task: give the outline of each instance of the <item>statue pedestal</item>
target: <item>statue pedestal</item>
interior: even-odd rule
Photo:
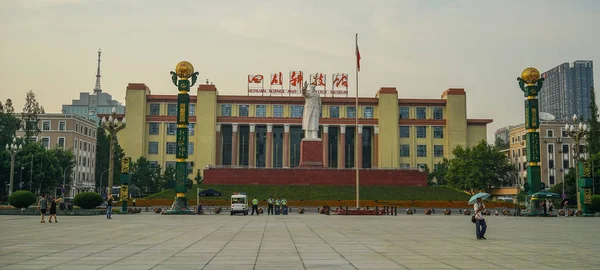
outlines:
[[[302,139],[300,149],[301,152],[300,157],[300,161],[299,166],[301,167],[320,168],[324,168],[323,161],[323,144],[321,139]]]

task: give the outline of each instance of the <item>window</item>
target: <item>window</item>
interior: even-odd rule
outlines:
[[[420,170],[424,170],[427,169],[427,165],[425,164],[417,164],[417,168]]]
[[[149,115],[153,116],[157,116],[160,115],[160,104],[154,103],[152,104],[150,104],[150,111]]]
[[[196,114],[196,104],[189,104],[189,116],[195,116]]]
[[[410,145],[406,144],[402,144],[401,146],[400,153],[401,151],[400,156],[403,157],[409,157],[410,155]]]
[[[339,106],[330,106],[330,116],[328,117],[333,118],[339,118]]]
[[[256,117],[266,117],[266,112],[267,110],[266,105],[256,105]]]
[[[444,146],[442,145],[434,145],[434,157],[443,157],[444,155]]]
[[[410,127],[408,126],[400,126],[400,138],[409,138],[410,136]]]
[[[302,105],[292,105],[291,108],[291,117],[294,118],[301,118],[303,114],[303,110],[304,106]]]
[[[188,155],[194,155],[194,142],[188,142]]]
[[[282,105],[274,105],[273,108],[274,111],[273,114],[274,117],[280,117],[280,118],[284,116],[284,106]]]
[[[549,169],[553,169],[554,167],[554,160],[549,160],[548,163],[548,167]]]
[[[176,166],[176,162],[172,161],[167,161],[165,164],[165,168],[171,167],[175,167]]]
[[[158,154],[158,149],[159,145],[158,142],[154,142],[150,141],[152,142],[148,142],[148,154]]]
[[[158,135],[160,130],[160,124],[155,122],[151,122],[150,124],[149,122],[149,134],[152,135]]]
[[[59,129],[57,130],[64,131],[66,130],[66,121],[59,121]]]
[[[88,134],[88,127],[84,127],[83,130],[83,134],[87,136]]]
[[[566,170],[570,168],[570,164],[568,159],[564,159],[566,160],[563,160],[563,169]]]
[[[433,119],[440,120],[444,119],[443,118],[443,108],[438,107],[434,107],[436,108],[433,108]]]
[[[43,146],[48,149],[50,146],[50,138],[48,137],[42,137],[41,142],[42,146]]]
[[[356,110],[355,106],[347,106],[346,109],[346,118],[356,118]]]
[[[158,168],[158,161],[149,161],[150,165],[150,169],[151,168],[153,169]]]
[[[400,163],[400,168],[405,169],[409,169],[410,168],[410,164],[402,163],[401,165]]]
[[[176,133],[177,128],[177,124],[175,123],[167,123],[167,135],[175,135]]]
[[[190,123],[189,125],[188,123],[188,135],[190,136],[194,136],[195,130],[195,125],[194,123]]]
[[[78,139],[75,139],[74,142],[74,149],[78,149]]]
[[[170,116],[177,116],[177,104],[167,104],[167,115]]]
[[[548,147],[548,153],[553,153],[554,151],[554,145],[553,144],[549,144]]]
[[[554,185],[555,183],[555,177],[556,176],[553,175],[549,176],[549,179],[550,185]]]
[[[57,143],[58,147],[64,148],[65,146],[65,138],[63,137],[59,137]]]
[[[554,130],[550,129],[548,130],[546,130],[546,137],[553,138],[554,136]]]
[[[427,147],[426,145],[417,145],[417,157],[426,157]]]
[[[416,128],[417,134],[417,138],[426,138],[427,136],[427,131],[425,126],[417,126]]]
[[[568,137],[566,130],[563,128],[561,128],[561,134],[562,132],[561,137]]]
[[[569,152],[569,145],[567,144],[563,144],[562,148],[562,152],[566,154],[570,153]]]
[[[365,106],[364,109],[363,114],[364,114],[363,118],[368,119],[372,119],[373,117],[374,112],[374,108],[371,106]]]
[[[426,119],[426,107],[417,107],[416,110],[416,118],[419,119]]]
[[[400,107],[399,110],[399,118],[402,119],[409,119],[409,107]]]
[[[238,105],[238,116],[243,117],[248,117],[249,115],[249,105]]]
[[[169,155],[174,155],[176,152],[176,142],[167,142],[166,145],[166,154]]]
[[[42,124],[42,130],[47,131],[51,130],[51,122],[49,121],[43,121]]]
[[[222,104],[221,107],[221,116],[223,116],[230,117],[232,112],[232,105],[230,104]]]
[[[521,155],[521,149],[518,149],[518,157],[522,156]]]
[[[443,135],[443,127],[441,126],[434,126],[433,128],[434,138],[441,138],[445,137]]]

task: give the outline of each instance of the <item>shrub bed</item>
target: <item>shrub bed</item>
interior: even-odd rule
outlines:
[[[26,208],[36,202],[36,197],[32,192],[24,190],[13,192],[9,198],[9,204],[15,207],[16,208]]]
[[[600,212],[600,195],[595,195],[591,197],[591,208],[590,210],[597,213]]]
[[[102,204],[102,198],[100,194],[93,192],[84,192],[76,195],[74,199],[74,204],[84,209],[93,209],[101,204]]]

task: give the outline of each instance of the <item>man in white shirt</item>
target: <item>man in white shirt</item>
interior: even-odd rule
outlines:
[[[482,213],[485,209],[485,206],[481,198],[478,198],[476,204],[475,202],[474,207],[476,222],[476,235],[478,240],[485,240],[485,234],[487,227],[485,220]]]

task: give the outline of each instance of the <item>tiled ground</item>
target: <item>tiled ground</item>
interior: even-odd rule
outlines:
[[[477,241],[469,216],[418,215],[412,216],[327,216],[314,214],[282,216],[235,216],[223,215],[201,216],[164,216],[144,213],[139,215],[115,215],[111,221],[101,216],[89,217],[61,217],[58,224],[40,224],[36,217],[24,216],[0,216],[0,269],[267,269],[457,269],[600,269],[600,218],[544,218],[488,217],[488,240]]]

